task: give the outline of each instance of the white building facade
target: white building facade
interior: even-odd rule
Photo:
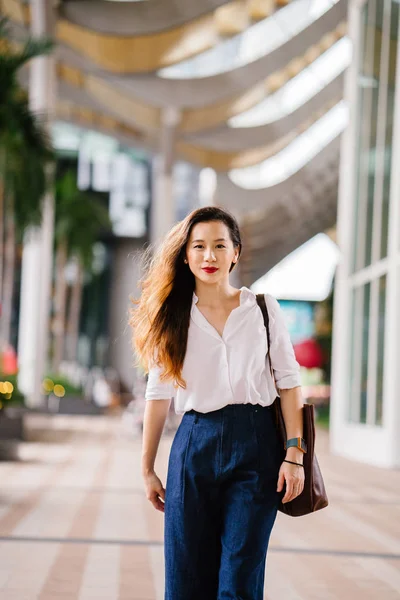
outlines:
[[[335,453],[382,467],[400,467],[400,158],[400,47],[398,43],[400,24],[400,0],[352,0],[349,5],[349,35],[353,42],[353,61],[347,73],[345,96],[350,108],[350,123],[342,137],[338,215],[338,240],[341,251],[341,261],[338,269],[335,289],[331,421],[331,449]]]

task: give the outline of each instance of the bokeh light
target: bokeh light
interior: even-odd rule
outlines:
[[[42,385],[44,390],[47,394],[52,392],[54,388],[54,383],[51,379],[47,378],[43,381]]]
[[[0,382],[0,393],[6,395],[12,394],[14,390],[14,387],[12,383],[8,381],[4,381],[6,382]]]
[[[13,393],[14,389],[13,383],[6,381],[3,386],[5,394],[6,393],[11,395]]]
[[[62,385],[58,384],[56,384],[53,389],[53,393],[58,397],[64,397],[65,395],[65,389]]]

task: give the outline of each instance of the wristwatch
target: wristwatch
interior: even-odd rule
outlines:
[[[304,453],[308,452],[307,451],[307,447],[306,443],[304,439],[300,437],[296,437],[298,438],[292,438],[286,441],[285,448],[285,450],[290,447],[295,447],[302,451]]]

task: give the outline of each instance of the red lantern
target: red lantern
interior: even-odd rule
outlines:
[[[3,375],[13,375],[17,373],[18,367],[17,361],[17,357],[16,353],[14,349],[11,345],[8,345],[3,352],[1,358],[1,371]]]
[[[321,368],[324,363],[324,356],[323,351],[319,344],[315,339],[309,339],[302,342],[294,345],[294,348],[296,359],[300,365],[300,366],[311,369],[312,368]]]

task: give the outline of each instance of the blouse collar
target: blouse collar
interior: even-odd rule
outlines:
[[[239,289],[241,290],[240,299],[240,306],[244,306],[243,305],[248,303],[253,304],[255,301],[255,294],[248,288],[244,286],[243,286]],[[192,309],[198,302],[198,298],[194,291],[193,293],[192,305]]]
[[[221,337],[214,327],[210,324],[202,313],[196,306],[198,299],[197,295],[193,292],[193,299],[191,313],[191,317],[195,324],[220,341]],[[235,313],[237,316],[250,308],[255,302],[255,294],[247,288],[243,286],[240,290],[241,291],[240,298],[240,305],[235,309]]]

